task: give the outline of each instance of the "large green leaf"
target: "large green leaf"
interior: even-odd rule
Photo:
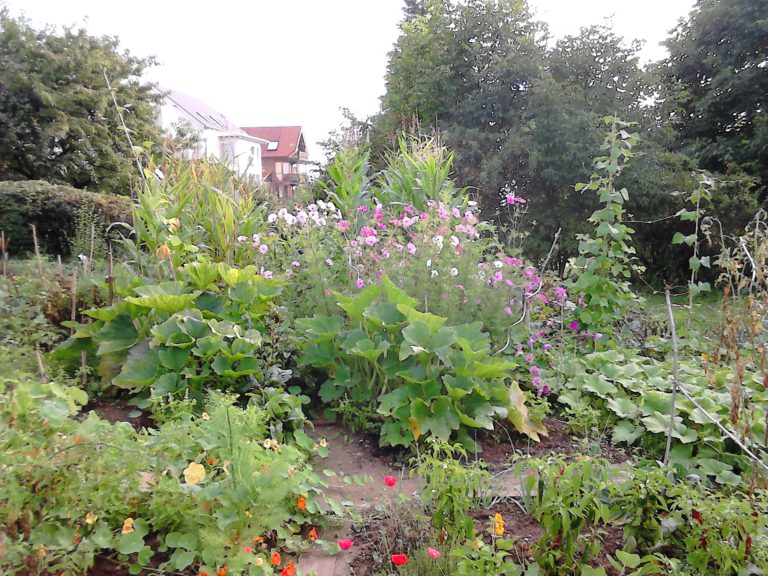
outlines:
[[[386,274],[381,278],[381,282],[384,287],[388,302],[389,302],[395,305],[404,305],[414,307],[418,305],[418,300],[409,296],[394,284]]]
[[[138,306],[160,310],[165,312],[174,313],[179,312],[187,308],[193,303],[200,293],[198,290],[191,293],[178,295],[174,294],[158,294],[147,296],[134,297],[126,298],[127,301]]]
[[[139,335],[130,316],[126,315],[120,314],[104,326],[93,338],[98,342],[97,355],[103,355],[128,349],[137,343]]]
[[[124,388],[129,388],[149,386],[161,373],[161,367],[158,350],[154,348],[150,348],[146,342],[136,346],[130,351],[125,363],[122,368],[119,375],[111,381],[116,386]]]
[[[365,311],[381,293],[381,286],[373,284],[364,288],[354,296],[351,297],[345,296],[337,292],[333,293],[337,300],[337,305],[345,311],[351,320],[359,323],[363,320]]]
[[[410,306],[402,304],[398,304],[397,307],[400,312],[406,317],[409,323],[413,323],[419,321],[427,325],[430,332],[434,333],[444,326],[447,320],[447,319],[430,313],[426,313],[418,311]]]

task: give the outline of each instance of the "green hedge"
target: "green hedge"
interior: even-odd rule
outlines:
[[[63,185],[52,184],[44,181],[0,181],[0,228],[10,240],[9,251],[13,256],[32,252],[34,248],[30,224],[36,225],[41,251],[51,255],[69,256],[69,239],[73,237],[78,213],[81,209],[91,209],[99,215],[104,227],[115,222],[131,222],[132,199],[123,196],[95,193],[76,189]]]

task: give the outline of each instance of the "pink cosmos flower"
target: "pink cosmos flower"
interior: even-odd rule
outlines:
[[[540,374],[540,369],[538,366],[534,365],[531,365],[529,369],[530,374],[534,375],[535,376],[539,376]]]
[[[300,267],[300,262],[298,261],[294,261],[290,264],[295,267]]]
[[[272,279],[273,277],[273,272],[268,270],[265,270],[262,275],[266,279]]]
[[[506,205],[524,204],[528,201],[518,196],[517,197],[515,193],[511,193],[506,196]]]
[[[579,330],[580,326],[579,322],[575,321],[573,321],[568,324],[568,328],[572,331],[575,332]]]
[[[345,231],[349,229],[349,222],[346,220],[340,220],[337,224],[337,228],[341,231]]]
[[[512,316],[513,313],[511,308],[508,306],[507,305],[504,309],[504,313],[509,316]]]
[[[364,281],[360,278],[358,278],[356,282],[356,285],[358,289],[362,289],[365,285]]]
[[[417,250],[416,246],[411,242],[410,241],[407,245],[407,249],[410,254],[415,254]]]
[[[437,550],[433,548],[429,547],[428,546],[427,552],[430,558],[435,559],[439,558],[442,554]]]
[[[266,254],[268,251],[268,246],[265,244],[261,244],[258,249],[261,254]]]
[[[359,212],[363,213],[368,212],[368,207],[364,205],[362,205],[357,208],[358,212]]]

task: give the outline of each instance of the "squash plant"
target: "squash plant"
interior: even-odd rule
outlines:
[[[274,310],[273,300],[281,291],[281,283],[260,276],[254,266],[236,268],[228,265],[199,261],[182,266],[177,280],[144,285],[138,277],[125,277],[116,292],[124,297],[108,307],[85,311],[95,321],[88,323],[70,323],[76,332],[56,355],[65,358],[84,348],[98,358],[98,373],[104,383],[138,392],[150,390],[153,395],[187,395],[201,401],[205,387],[242,392],[253,388],[256,381],[263,379],[264,367],[260,355],[265,317]]]
[[[385,418],[379,439],[382,445],[407,445],[428,434],[444,440],[454,439],[474,450],[478,448],[469,433],[470,429],[493,429],[495,421],[508,420],[520,431],[535,439],[546,430],[529,421],[523,394],[510,373],[518,365],[513,361],[493,357],[490,352],[490,339],[482,330],[479,322],[448,327],[445,318],[416,309],[417,301],[398,288],[385,276],[380,284],[368,286],[352,297],[334,293],[345,316],[318,315],[296,321],[301,350],[299,365],[326,370],[328,377],[319,390],[320,399],[327,404],[336,404],[343,400]]]

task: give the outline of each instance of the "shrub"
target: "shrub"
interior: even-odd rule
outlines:
[[[129,197],[95,193],[40,181],[0,182],[0,228],[10,240],[9,251],[13,254],[22,254],[31,252],[34,248],[30,225],[35,225],[41,251],[51,254],[65,256],[70,254],[70,239],[76,237],[76,227],[81,210],[88,210],[96,213],[95,221],[101,225],[97,233],[103,235],[107,226],[114,222],[132,222],[131,208],[133,203]]]

